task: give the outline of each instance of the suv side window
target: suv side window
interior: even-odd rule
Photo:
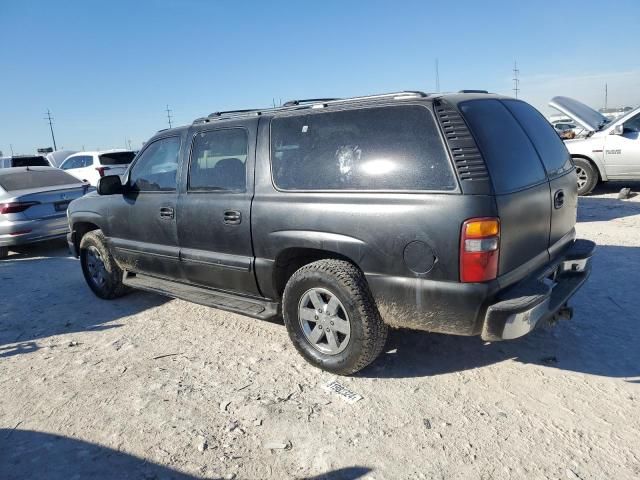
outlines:
[[[483,99],[466,101],[459,104],[459,108],[468,124],[479,146],[489,170],[495,191],[499,194],[511,193],[545,181],[546,175],[537,153],[523,129],[503,103],[495,99]]]
[[[61,169],[65,170],[69,169],[82,168],[83,158],[85,158],[85,156],[78,155],[78,156],[71,157],[66,160],[65,161],[61,167]]]
[[[547,120],[535,109],[530,105],[524,102],[516,100],[503,100],[503,102],[514,116],[531,140],[543,163],[549,177],[560,175],[572,169],[573,167],[569,153],[564,144]],[[562,125],[568,128],[568,124],[560,124]]]
[[[449,158],[432,114],[426,107],[415,105],[400,106],[365,108],[332,112],[276,117],[271,121],[271,153],[273,182],[279,189],[290,190],[427,190],[450,191],[457,187]]]
[[[246,191],[246,162],[248,150],[248,136],[246,130],[242,128],[232,128],[209,131],[203,131],[196,134],[193,139],[189,172],[189,190],[211,190]]]
[[[152,142],[141,154],[133,166],[129,177],[130,184],[133,189],[139,191],[171,191],[176,190],[176,180],[180,146],[181,142],[179,137],[167,137]]]

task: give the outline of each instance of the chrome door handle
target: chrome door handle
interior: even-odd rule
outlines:
[[[165,219],[173,219],[175,216],[175,211],[173,207],[161,207],[160,210],[160,218]]]

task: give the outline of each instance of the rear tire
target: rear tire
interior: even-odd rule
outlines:
[[[376,359],[382,351],[387,339],[388,327],[382,320],[363,273],[353,264],[340,260],[328,259],[314,262],[302,267],[293,274],[286,285],[283,297],[283,315],[289,335],[298,352],[311,364],[324,370],[340,375],[350,375],[364,368]]]
[[[9,251],[8,247],[0,247],[0,259],[3,259],[8,257]]]
[[[598,174],[593,164],[587,160],[580,158],[575,158],[573,159],[576,169],[576,173],[578,177],[578,196],[586,195],[592,192],[598,182]]]
[[[120,297],[126,294],[129,289],[122,283],[123,271],[119,268],[109,250],[103,234],[101,230],[93,230],[83,236],[80,243],[80,260],[84,277],[88,285],[97,297],[104,299],[112,299]]]

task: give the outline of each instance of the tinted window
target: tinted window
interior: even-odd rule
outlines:
[[[248,148],[248,141],[247,132],[243,129],[228,129],[224,130],[208,131],[197,133],[193,140],[189,178],[189,190],[227,190],[244,191],[246,187],[246,163]]]
[[[624,123],[624,129],[625,131],[636,132],[640,132],[640,115],[637,115],[628,120]]]
[[[549,176],[554,176],[563,173],[572,169],[572,165],[570,156],[563,142],[546,119],[535,109],[530,105],[524,102],[515,100],[505,100],[503,102],[515,117],[531,140],[539,156],[542,160]]]
[[[5,191],[10,191],[39,188],[62,185],[77,184],[81,182],[78,179],[58,169],[50,168],[52,169],[23,171],[0,175],[0,185]]]
[[[180,137],[169,137],[163,139],[157,140],[152,143],[145,149],[137,160],[132,168],[130,176],[130,183],[133,189],[140,191],[168,191],[176,189],[176,178],[180,145]]]
[[[475,100],[460,103],[459,108],[467,121],[478,144],[489,169],[496,193],[509,193],[536,184],[546,179],[545,171],[531,142],[515,118],[500,101],[493,99]]]
[[[271,124],[271,150],[273,177],[276,186],[285,189],[332,190],[342,189],[365,190],[454,190],[456,185],[449,159],[431,113],[426,108],[419,106],[403,106],[399,107],[375,108],[274,118]]]
[[[111,152],[113,153],[103,154],[99,156],[100,164],[105,166],[114,165],[125,165],[131,163],[135,156],[135,152]]]
[[[48,162],[44,157],[40,156],[34,156],[32,157],[13,157],[12,162],[13,167],[38,166],[50,166]]]

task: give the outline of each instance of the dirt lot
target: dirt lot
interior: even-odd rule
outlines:
[[[77,260],[68,257],[64,243],[31,248],[0,263],[0,479],[53,478],[227,478],[250,479],[284,478],[371,479],[406,478],[485,478],[622,479],[640,477],[640,317],[638,310],[640,258],[640,196],[627,200],[616,199],[617,185],[580,200],[578,234],[599,243],[592,278],[574,299],[575,319],[509,343],[484,344],[479,338],[454,337],[406,331],[393,331],[384,356],[358,376],[339,380],[364,398],[353,405],[321,388],[334,377],[306,365],[290,345],[284,327],[145,293],[135,293],[113,302],[99,300],[86,288]]]

